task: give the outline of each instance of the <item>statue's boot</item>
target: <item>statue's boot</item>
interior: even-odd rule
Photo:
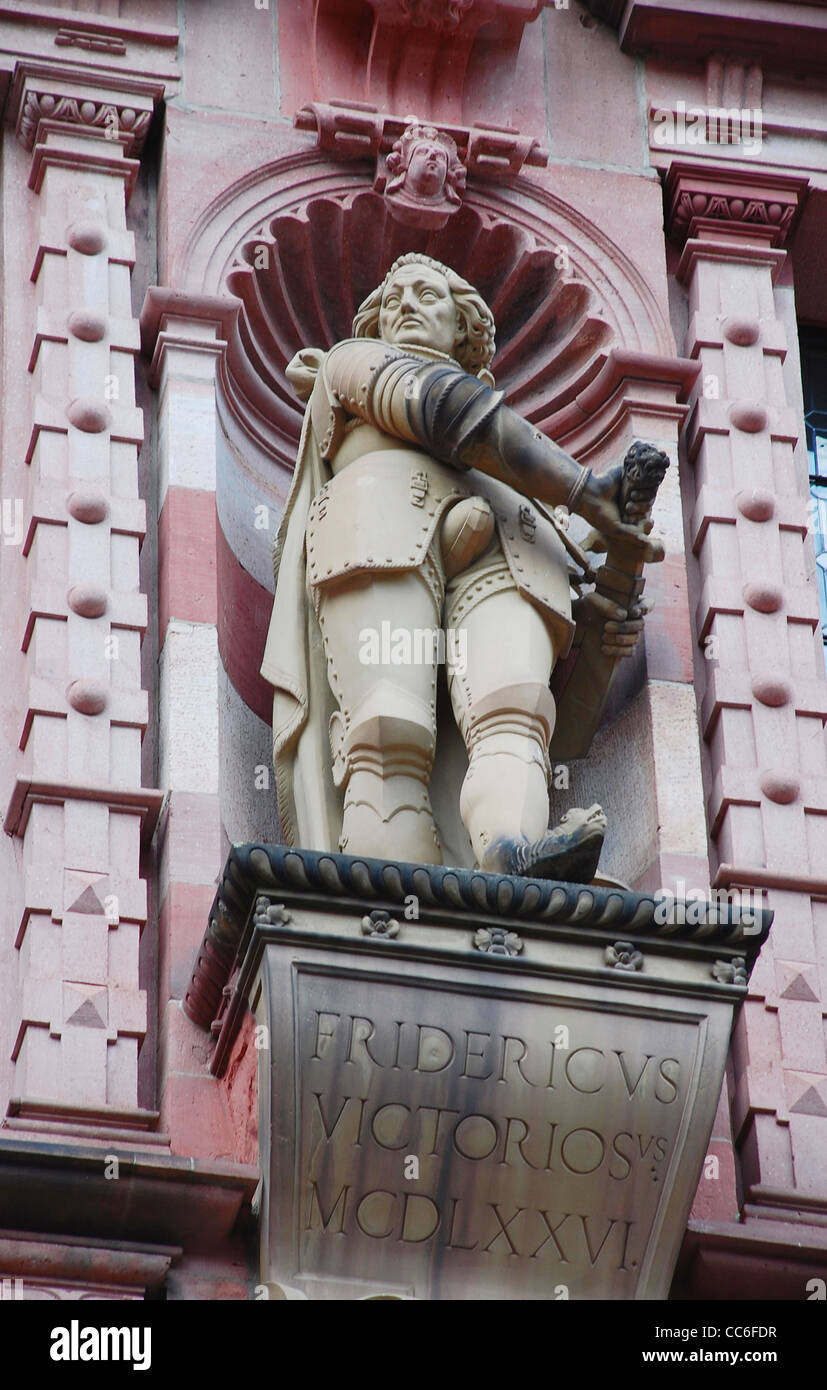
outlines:
[[[504,872],[521,876],[557,880],[563,882],[590,883],[596,874],[607,826],[605,814],[599,805],[595,804],[587,810],[575,809],[569,812],[558,825],[533,843],[527,839],[500,839],[490,845],[480,866],[487,871]]]
[[[340,711],[333,714],[330,724],[334,784],[344,786],[344,803],[340,850],[351,854],[365,854],[377,858],[435,864],[442,863],[442,853],[430,803],[428,788],[434,753],[433,715],[429,704],[387,680],[378,679],[355,708],[348,727]]]

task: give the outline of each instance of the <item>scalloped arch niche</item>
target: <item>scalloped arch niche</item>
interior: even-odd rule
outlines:
[[[670,354],[674,351],[670,329],[639,271],[596,225],[549,193],[520,178],[502,186],[472,185],[462,208],[440,232],[421,231],[393,222],[385,200],[371,189],[363,175],[302,154],[278,162],[231,187],[197,223],[182,256],[184,288],[198,294],[231,296],[238,309],[222,369],[222,386],[233,415],[271,454],[291,466],[303,414],[284,373],[293,353],[307,346],[326,348],[350,334],[353,313],[399,255],[419,250],[452,266],[484,295],[497,322],[497,352],[492,369],[510,404],[550,434],[565,438],[564,410],[596,376],[613,347]]]

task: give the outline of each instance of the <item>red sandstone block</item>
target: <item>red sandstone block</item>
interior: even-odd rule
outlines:
[[[254,1165],[258,1160],[258,1071],[260,1052],[255,1048],[256,1029],[254,1017],[249,1011],[244,1018],[233,1048],[226,1072],[220,1083],[228,1113],[235,1144],[234,1161]]]
[[[736,1174],[734,1154],[732,1144],[726,1140],[712,1138],[709,1143],[702,1172],[689,1219],[698,1220],[733,1221],[737,1218],[738,1206],[736,1188]]]
[[[653,893],[661,887],[674,893],[680,880],[684,882],[686,892],[695,889],[707,890],[710,885],[710,867],[708,861],[698,856],[664,852],[656,857],[633,885],[634,891],[642,893]]]
[[[778,1007],[778,1021],[781,1038],[781,1054],[785,1071],[792,1068],[813,1073],[827,1074],[827,1056],[825,1052],[825,1043],[822,1010],[820,1003],[794,1000],[781,998]]]
[[[214,885],[185,884],[173,882],[169,885],[159,918],[160,959],[159,986],[161,999],[183,999],[206,926],[215,891]]]
[[[180,1274],[176,1271],[168,1281],[169,1292],[174,1300],[189,1301],[248,1301],[254,1297],[254,1285],[239,1279],[209,1279]]]
[[[184,92],[186,101],[197,105],[269,116],[275,115],[274,35],[276,8],[244,7],[243,13],[235,6],[213,4],[186,11],[182,36],[187,57]]]
[[[161,1128],[170,1135],[171,1153],[191,1157],[216,1160],[231,1160],[233,1148],[232,1138],[220,1092],[214,1078],[175,1074],[168,1076],[163,1084],[161,1104]]]
[[[218,797],[210,793],[177,792],[169,794],[168,815],[163,838],[161,884],[176,883],[208,885],[214,893],[218,875],[226,857],[222,837]]]
[[[159,1023],[159,1074],[162,1086],[166,1077],[172,1074],[188,1075],[202,1078],[208,1075],[213,1049],[211,1034],[190,1021],[186,1016],[177,1000],[171,1000],[161,1004]]]
[[[216,526],[215,495],[208,491],[178,487],[169,487],[158,522],[159,583],[158,587],[159,629],[161,643],[170,619],[215,624],[217,619],[216,550]]]
[[[645,627],[647,671],[650,680],[667,680],[691,684],[693,680],[693,643],[687,594],[687,579],[685,561],[681,554],[666,557],[662,564],[653,567],[647,572],[646,595],[654,600],[655,607],[647,618]]]

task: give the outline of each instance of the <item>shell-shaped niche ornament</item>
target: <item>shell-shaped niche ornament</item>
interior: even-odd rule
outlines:
[[[302,410],[285,369],[297,352],[310,346],[325,350],[351,335],[354,313],[399,255],[417,250],[451,266],[480,292],[493,312],[498,330],[493,372],[510,405],[544,430],[556,412],[573,401],[598,372],[618,334],[592,288],[577,276],[566,249],[550,241],[544,244],[529,229],[463,204],[440,230],[406,226],[390,215],[387,200],[371,190],[344,197],[322,196],[267,220],[243,242],[226,276],[226,287],[243,302],[238,327],[241,348],[256,376],[256,406],[285,438],[286,454],[299,437]]]

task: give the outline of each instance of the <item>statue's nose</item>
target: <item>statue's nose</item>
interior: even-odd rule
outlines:
[[[417,306],[417,302],[416,297],[411,287],[406,287],[403,292],[400,306],[403,312],[411,312],[416,310]]]

